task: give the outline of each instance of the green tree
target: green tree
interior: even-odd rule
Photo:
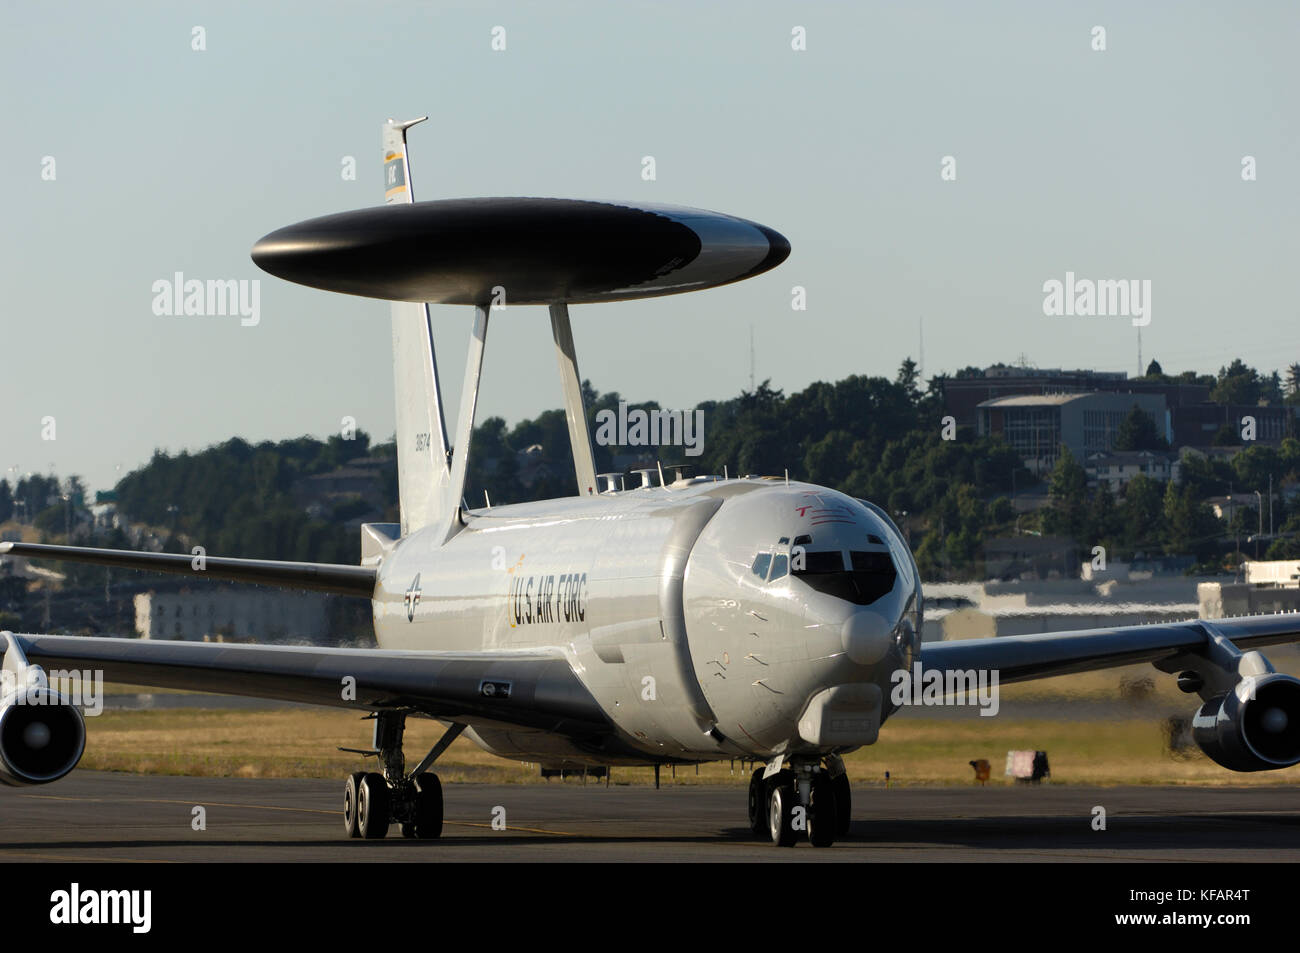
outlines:
[[[1237,446],[1241,445],[1241,437],[1236,427],[1230,424],[1223,424],[1215,433],[1212,439],[1212,446],[1220,447],[1225,446]]]
[[[1285,381],[1286,381],[1286,388],[1285,403],[1289,404],[1294,404],[1300,402],[1300,363],[1293,363],[1287,366]]]
[[[1215,384],[1210,393],[1211,400],[1219,404],[1254,405],[1258,403],[1264,388],[1264,383],[1256,370],[1244,364],[1240,359],[1236,357],[1229,366],[1220,368]]]
[[[1221,525],[1207,506],[1197,501],[1192,495],[1189,487],[1176,484],[1171,480],[1166,489],[1163,506],[1166,528],[1166,552],[1172,555],[1194,554],[1198,559],[1203,559],[1216,551],[1218,538],[1222,535]]]
[[[1168,445],[1165,439],[1158,431],[1154,419],[1135,403],[1122,421],[1116,435],[1114,449],[1120,451],[1138,451],[1147,450],[1154,451],[1167,449]]]
[[[1120,549],[1122,554],[1130,557],[1138,553],[1154,553],[1161,550],[1163,542],[1163,502],[1164,492],[1158,482],[1140,473],[1126,485],[1120,510],[1121,518]]]
[[[1043,514],[1043,527],[1045,532],[1077,539],[1081,537],[1086,526],[1087,486],[1086,472],[1066,446],[1062,445],[1058,459],[1049,480],[1049,503]]]
[[[909,357],[902,362],[895,379],[895,384],[901,387],[906,397],[914,404],[919,403],[922,395],[918,385],[920,379],[917,363]]]
[[[1083,529],[1079,542],[1087,549],[1097,545],[1104,546],[1107,552],[1113,556],[1121,550],[1119,544],[1123,528],[1123,515],[1107,483],[1103,482],[1093,492],[1089,498],[1084,516]]]

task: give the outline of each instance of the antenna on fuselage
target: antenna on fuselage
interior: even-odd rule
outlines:
[[[661,462],[657,460],[656,463],[658,469],[658,473],[660,481],[661,488],[665,485],[665,481]]]

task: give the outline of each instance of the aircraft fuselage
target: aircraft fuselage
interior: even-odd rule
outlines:
[[[373,603],[375,633],[383,648],[485,651],[552,649],[563,656],[604,711],[632,761],[689,761],[841,751],[871,743],[888,713],[890,674],[909,665],[919,647],[921,592],[915,564],[897,529],[881,510],[844,494],[814,485],[762,479],[698,478],[660,487],[495,507],[469,512],[464,529],[440,546],[435,532],[416,532],[400,541],[382,562]],[[543,732],[470,724],[470,737],[496,754],[546,763],[608,763]]]

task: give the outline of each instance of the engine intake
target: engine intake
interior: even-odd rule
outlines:
[[[83,716],[78,708],[62,696],[42,687],[18,696],[10,696],[0,711],[0,782],[15,786],[42,784],[58,780],[74,769],[83,754],[85,745],[85,725]]]
[[[1207,700],[1195,714],[1192,724],[1193,738],[1204,753],[1223,767],[1240,772],[1281,769],[1300,763],[1300,680],[1286,675],[1271,674],[1243,680],[1234,691]]]

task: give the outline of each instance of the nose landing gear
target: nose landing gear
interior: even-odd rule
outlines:
[[[851,791],[841,758],[831,754],[823,767],[821,759],[791,758],[778,757],[766,767],[755,770],[750,780],[748,798],[748,817],[751,831],[757,835],[767,835],[775,846],[790,847],[805,833],[813,847],[827,847],[848,833],[851,814]]]

